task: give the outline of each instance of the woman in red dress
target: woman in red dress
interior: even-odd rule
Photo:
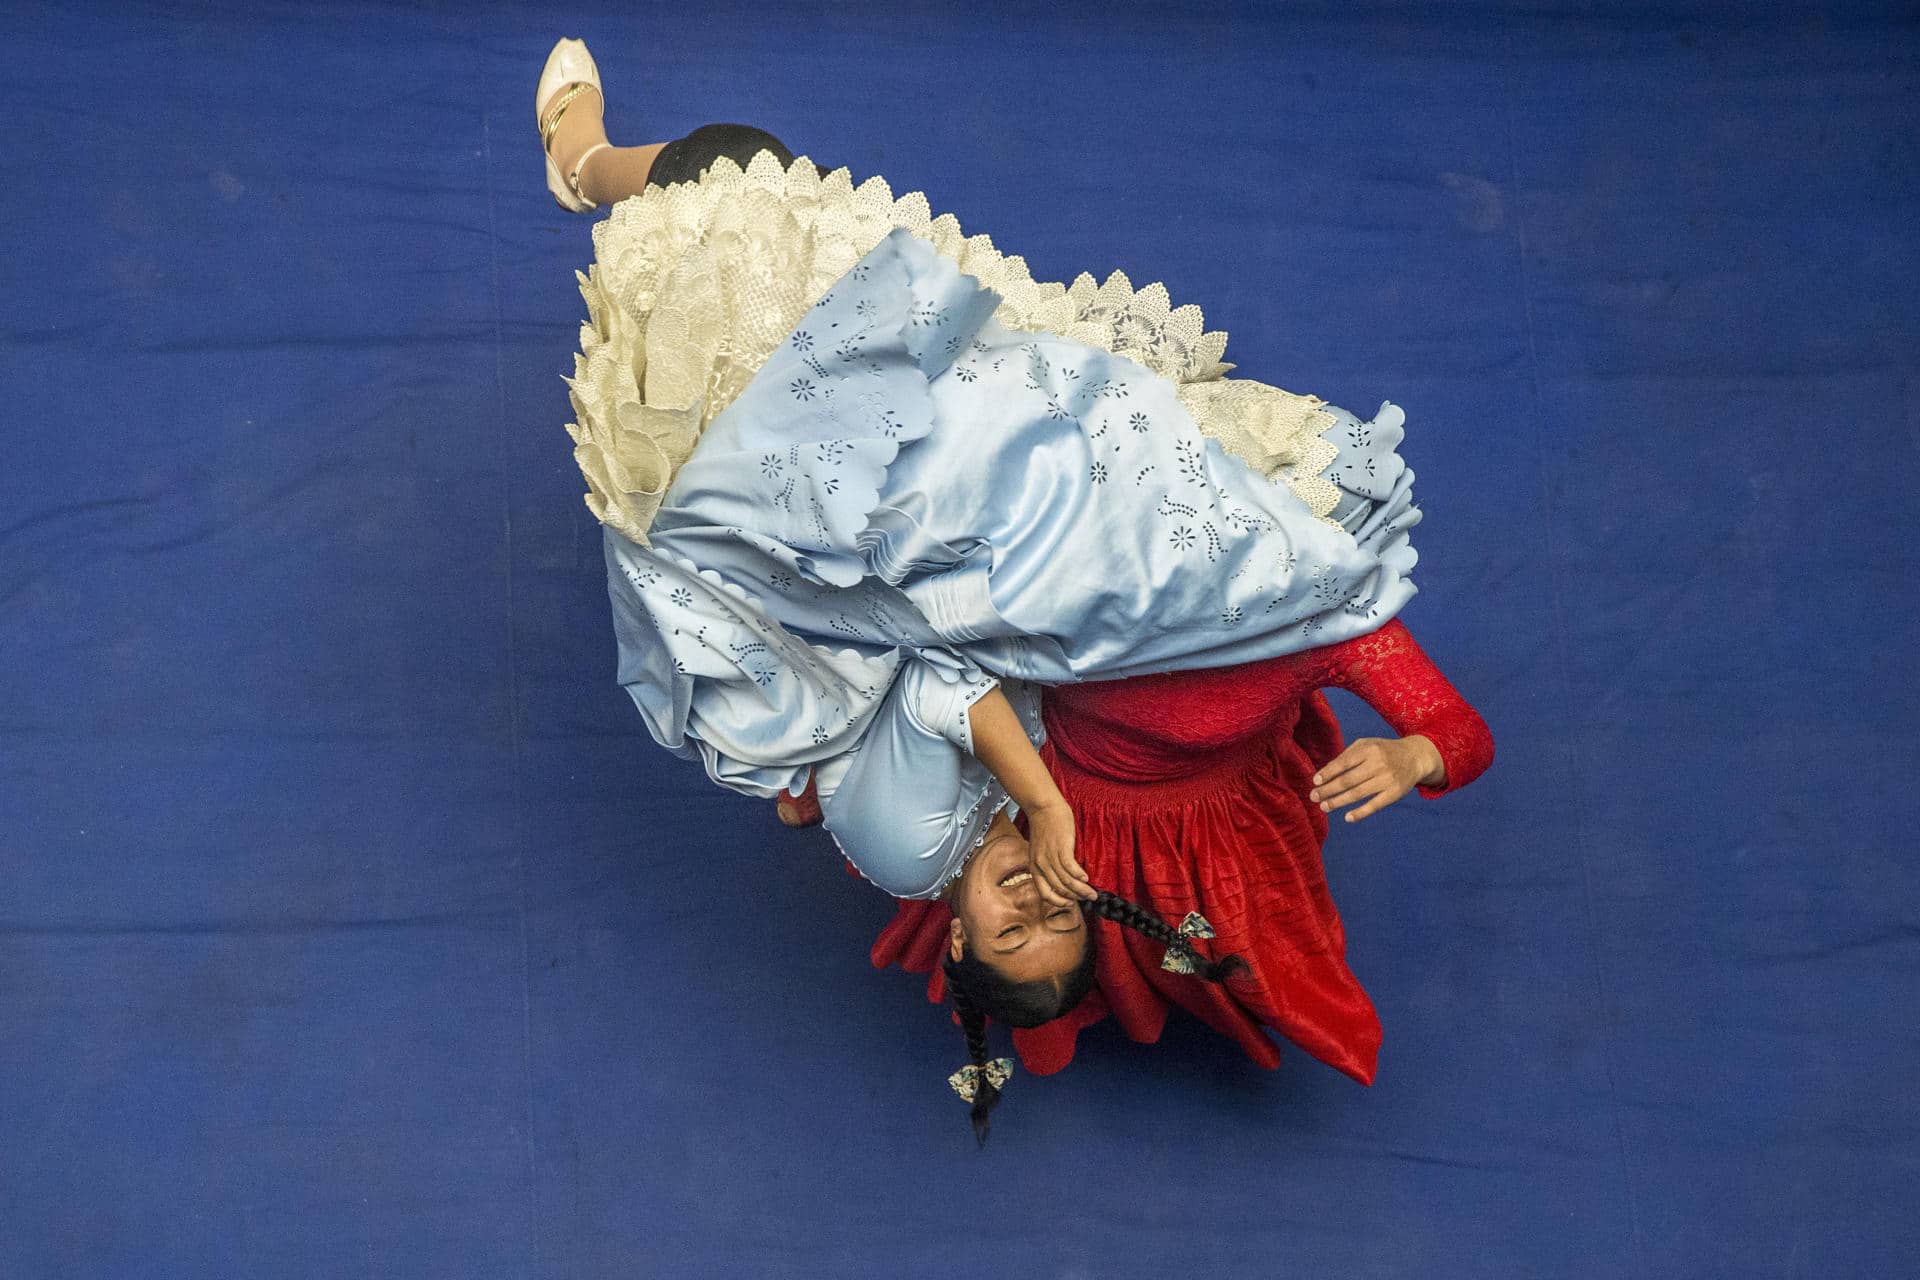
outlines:
[[[1392,616],[1410,594],[1411,475],[1393,452],[1402,415],[1387,404],[1370,424],[1258,382],[1225,378],[1224,335],[1120,275],[1044,286],[984,238],[837,172],[825,179],[762,131],[717,125],[672,143],[613,149],[596,119],[600,78],[584,45],[560,41],[535,92],[551,190],[570,209],[621,199],[626,215],[596,228],[596,272],[582,288],[595,315],[576,368],[574,441],[606,534],[624,681],[662,744],[705,758],[715,779],[757,795],[830,766],[872,766],[873,787],[827,784],[838,840],[851,834],[907,901],[875,958],[931,968],[952,992],[973,1060],[955,1079],[983,1137],[1004,1064],[986,1059],[985,1017],[1011,1023],[1031,1069],[1064,1066],[1078,1027],[1110,1011],[1136,1039],[1157,1037],[1169,1002],[1188,1007],[1265,1063],[1278,1060],[1261,1027],[1277,1029],[1357,1078],[1371,1078],[1379,1025],[1351,972],[1318,855],[1330,810],[1362,817],[1419,785],[1435,792],[1477,775],[1491,751],[1484,726],[1430,666]],[[902,711],[866,750],[886,680],[823,677],[815,657],[852,641],[856,661],[980,663],[982,678],[927,722]],[[1338,730],[1317,688],[1342,684],[1373,700],[1405,737],[1339,746]],[[957,748],[978,759],[948,801],[896,808],[892,788],[916,794]],[[1050,740],[1039,755],[1001,680],[1033,721],[1033,688],[1042,685]],[[807,323],[848,332],[829,360]],[[1024,834],[987,803],[1018,804]],[[1347,640],[1298,653],[1322,629]]]
[[[1044,703],[1048,740],[1040,754],[1075,818],[1074,857],[1084,874],[1062,867],[1043,877],[1056,885],[1090,881],[1174,921],[1196,911],[1213,926],[1212,955],[1240,955],[1248,969],[1218,984],[1163,969],[1161,947],[1139,933],[1097,919],[1097,990],[1063,1018],[1012,1034],[1023,1066],[1038,1074],[1057,1072],[1071,1059],[1078,1030],[1111,1014],[1136,1042],[1157,1041],[1170,1005],[1179,1005],[1234,1041],[1255,1061],[1272,1069],[1280,1059],[1269,1028],[1363,1084],[1373,1080],[1381,1033],[1373,1005],[1346,963],[1344,930],[1326,883],[1320,850],[1334,810],[1356,822],[1415,789],[1430,798],[1472,782],[1490,764],[1494,747],[1487,727],[1396,620],[1363,637],[1253,664],[1049,688]],[[948,944],[949,911],[941,901],[904,901],[871,950],[874,965],[933,972],[927,992],[937,1002],[946,995],[940,960]],[[1343,687],[1371,704],[1401,738],[1357,740],[1343,750],[1340,728],[1320,688]]]

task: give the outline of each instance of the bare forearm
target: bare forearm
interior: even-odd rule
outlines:
[[[1065,803],[1010,703],[998,686],[975,702],[970,712],[974,752],[1022,809],[1031,812]]]
[[[1052,779],[1010,703],[997,686],[975,703],[970,714],[975,755],[985,764],[1027,816],[1033,873],[1043,898],[1052,905],[1063,905],[1098,897],[1084,869],[1075,857],[1076,822],[1072,811]]]

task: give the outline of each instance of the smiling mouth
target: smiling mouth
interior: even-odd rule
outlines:
[[[998,887],[1007,888],[1017,887],[1026,883],[1032,879],[1030,868],[1026,866],[1021,866],[1008,873],[998,881]]]

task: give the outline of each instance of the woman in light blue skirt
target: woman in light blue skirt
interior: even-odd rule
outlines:
[[[1179,928],[1092,886],[1075,855],[1075,818],[1040,757],[1044,687],[1249,664],[1365,636],[1387,624],[1411,595],[1412,475],[1396,453],[1403,415],[1389,404],[1368,423],[1315,399],[1224,375],[1225,334],[1203,332],[1197,307],[1172,308],[1158,285],[1033,282],[1023,263],[874,178],[856,188],[845,171],[824,172],[759,130],[722,124],[655,147],[611,148],[599,127],[599,74],[578,42],[560,42],[537,94],[551,189],[567,208],[616,207],[595,229],[596,263],[580,281],[589,309],[572,386],[576,451],[605,540],[622,681],[657,741],[747,795],[816,797],[828,831],[860,874],[897,899],[944,899],[954,911],[947,977],[973,1059],[954,1079],[982,1134],[1006,1067],[985,1055],[984,1017],[1029,1027],[1067,1012],[1092,988],[1095,950],[1085,913],[1142,931],[1166,948],[1168,968],[1218,982],[1236,970],[1236,957],[1207,957],[1208,921],[1191,914]],[[1413,734],[1326,770],[1350,775],[1330,800],[1370,811],[1445,773],[1432,741]]]

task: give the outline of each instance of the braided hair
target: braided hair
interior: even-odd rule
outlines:
[[[1093,914],[1136,931],[1162,944],[1168,951],[1182,953],[1193,965],[1193,976],[1215,983],[1247,970],[1246,962],[1238,955],[1230,954],[1217,961],[1208,960],[1192,946],[1191,941],[1146,908],[1111,893],[1100,891],[1095,899],[1083,905]]]
[[[1087,946],[1076,968],[1057,978],[1014,982],[969,949],[956,961],[949,956],[943,963],[947,992],[966,1040],[970,1062],[977,1076],[970,1116],[977,1142],[983,1146],[990,1128],[989,1115],[1000,1099],[1000,1089],[988,1077],[987,1019],[991,1017],[1011,1027],[1029,1028],[1044,1024],[1076,1007],[1095,985],[1094,949],[1090,933]]]
[[[1000,1099],[1000,1090],[988,1077],[987,1018],[1018,1028],[1038,1027],[1074,1009],[1093,988],[1095,980],[1095,936],[1090,932],[1082,959],[1075,969],[1059,978],[1014,982],[968,948],[959,961],[948,957],[943,964],[947,992],[966,1040],[970,1064],[975,1068],[976,1082],[970,1117],[978,1145],[984,1145],[990,1129],[990,1114]],[[1248,968],[1238,954],[1212,961],[1201,955],[1184,936],[1145,907],[1103,890],[1093,900],[1080,903],[1084,911],[1139,932],[1191,960],[1195,978],[1218,983]]]

